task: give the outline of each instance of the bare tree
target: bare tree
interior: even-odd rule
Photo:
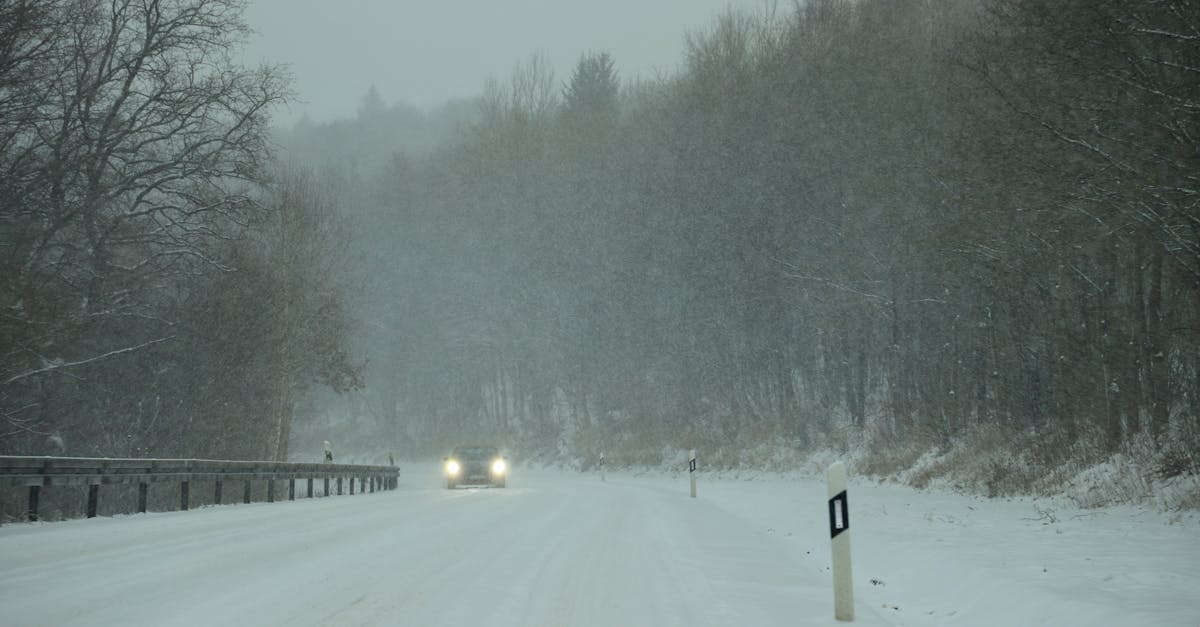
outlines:
[[[274,407],[274,440],[269,453],[274,460],[286,460],[297,399],[314,384],[327,386],[340,393],[361,387],[362,365],[354,363],[346,347],[351,319],[343,305],[342,282],[347,242],[338,221],[332,192],[317,185],[311,172],[292,170],[281,173],[274,187],[276,199],[274,210],[275,223],[265,230],[266,261],[276,278],[271,290],[263,296],[274,302],[276,314],[273,326],[273,374],[278,390],[278,399]]]
[[[244,229],[258,209],[251,191],[269,158],[268,113],[289,95],[287,75],[279,67],[242,68],[231,55],[249,31],[242,19],[243,0],[63,0],[47,2],[3,2],[0,15],[21,17],[0,36],[0,162],[0,172],[8,173],[1,218],[5,227],[0,254],[7,275],[0,288],[9,351],[0,362],[0,402],[5,408],[38,405],[35,389],[51,377],[70,373],[172,338],[172,321],[163,317],[164,304],[178,297],[185,281],[205,268],[222,267],[211,245]],[[37,80],[20,80],[32,67],[40,71]],[[43,415],[45,425],[59,419]]]

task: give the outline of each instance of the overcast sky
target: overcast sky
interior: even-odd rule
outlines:
[[[259,33],[247,44],[246,62],[283,62],[291,65],[301,102],[279,113],[281,120],[293,121],[306,113],[316,121],[352,115],[370,84],[375,84],[386,102],[403,101],[426,108],[451,99],[479,95],[487,77],[508,78],[517,63],[526,61],[535,53],[545,54],[560,82],[566,80],[582,52],[609,50],[623,79],[672,72],[682,59],[684,33],[710,25],[715,15],[728,5],[760,10],[766,0],[251,0],[245,19]]]

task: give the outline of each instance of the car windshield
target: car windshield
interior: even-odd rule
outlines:
[[[494,447],[460,447],[455,449],[454,456],[461,459],[475,460],[492,458],[497,456],[497,449]]]

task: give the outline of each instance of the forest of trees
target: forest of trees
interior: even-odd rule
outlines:
[[[322,171],[348,188],[357,260],[359,343],[370,359],[365,386],[337,427],[412,455],[438,453],[463,436],[496,439],[528,456],[589,465],[602,450],[614,462],[660,464],[672,449],[702,447],[712,464],[746,464],[763,445],[803,450],[865,446],[867,471],[887,473],[961,444],[1013,490],[1030,489],[1047,468],[1084,467],[1118,454],[1138,456],[1146,473],[1167,477],[1200,470],[1200,432],[1195,414],[1200,383],[1200,13],[1191,2],[1102,0],[812,0],[755,14],[729,12],[689,38],[678,73],[658,81],[621,83],[618,60],[604,52],[584,52],[570,77],[554,77],[538,56],[485,87],[475,119],[435,147],[395,145],[391,157],[348,167],[355,144],[323,144]],[[339,123],[350,137],[379,137],[403,108],[368,107],[370,93],[356,119]],[[302,144],[319,128],[295,129],[287,141]]]
[[[280,67],[242,68],[231,56],[248,34],[239,0],[0,0],[0,454],[253,459],[286,459],[294,410],[314,384],[345,390],[358,385],[362,366],[347,351],[351,321],[333,271],[339,262],[333,201],[303,173],[279,166],[270,156],[270,110],[290,97],[289,77]]]
[[[813,0],[721,15],[688,39],[678,70],[657,80],[625,81],[609,52],[583,50],[571,75],[557,78],[537,55],[484,86],[478,99],[425,113],[368,92],[356,117],[327,124],[306,120],[278,138],[294,167],[269,160],[265,113],[289,94],[279,68],[241,69],[221,55],[245,32],[233,0],[0,2],[0,451],[287,457],[288,447],[328,439],[365,455],[435,456],[463,439],[495,440],[518,456],[589,466],[603,450],[612,463],[661,464],[677,449],[702,448],[710,465],[754,464],[764,451],[860,450],[865,472],[892,474],[932,455],[972,457],[976,486],[993,493],[1034,490],[1117,455],[1136,460],[1144,476],[1172,477],[1200,472],[1200,10],[1193,0]]]

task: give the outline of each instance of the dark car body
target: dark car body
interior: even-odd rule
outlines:
[[[444,468],[448,489],[466,485],[505,488],[508,470],[506,460],[501,456],[496,446],[461,446],[456,448],[450,457],[446,458]]]

